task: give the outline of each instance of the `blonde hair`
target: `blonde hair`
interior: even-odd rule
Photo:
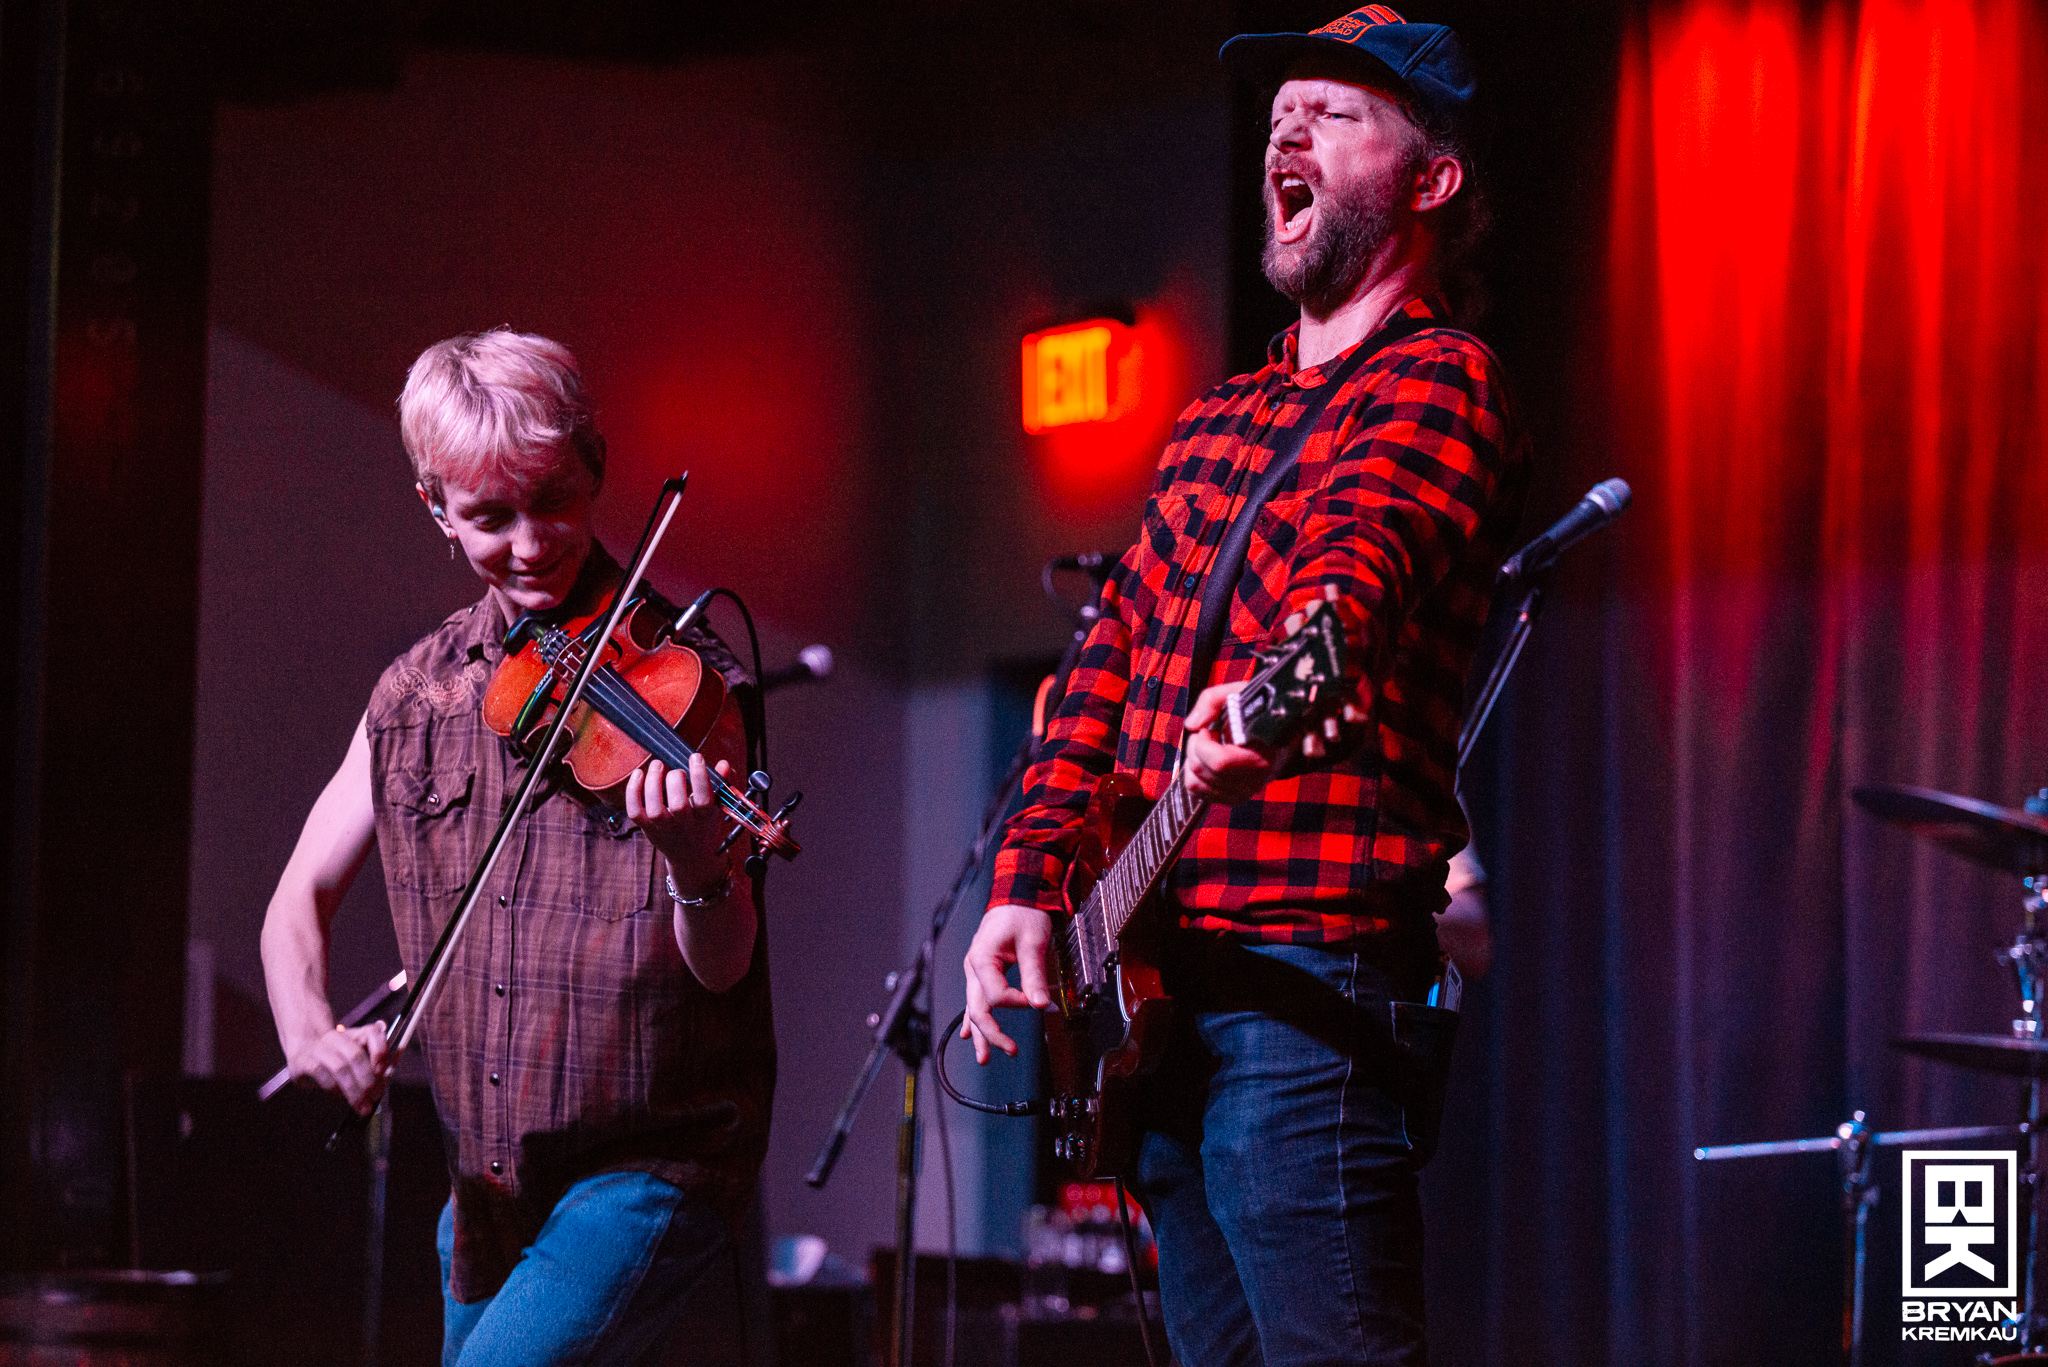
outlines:
[[[444,501],[444,480],[473,488],[492,480],[506,480],[522,490],[559,470],[572,450],[601,486],[605,463],[605,444],[595,425],[574,355],[564,346],[548,338],[501,329],[455,336],[427,348],[411,367],[398,405],[402,439],[417,479],[436,506]]]

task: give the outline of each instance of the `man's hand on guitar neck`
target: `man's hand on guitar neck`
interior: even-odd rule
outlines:
[[[1275,756],[1259,749],[1231,744],[1210,729],[1224,719],[1227,700],[1247,686],[1243,682],[1209,686],[1198,696],[1185,721],[1185,745],[1181,779],[1188,792],[1197,797],[1228,806],[1255,795],[1275,775]]]
[[[977,1063],[988,1063],[991,1045],[1014,1058],[1018,1050],[1016,1043],[997,1025],[992,1010],[997,1007],[1030,1007],[1042,1010],[1051,1007],[1046,968],[1052,919],[1046,912],[1022,905],[1007,904],[988,908],[965,956],[966,1019],[960,1036],[973,1042]],[[1011,963],[1017,965],[1022,989],[1009,986],[1005,971]]]

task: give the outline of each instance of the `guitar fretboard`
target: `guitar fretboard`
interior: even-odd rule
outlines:
[[[1070,921],[1065,932],[1066,963],[1085,992],[1104,988],[1118,939],[1210,804],[1186,791],[1177,765],[1162,795]],[[1322,689],[1342,677],[1344,645],[1341,624],[1329,600],[1311,607],[1302,619],[1289,623],[1289,639],[1282,649],[1260,657],[1264,665],[1231,701],[1228,732],[1240,746],[1253,738],[1274,745],[1313,713]]]
[[[1069,957],[1083,983],[1094,988],[1106,980],[1107,966],[1118,937],[1210,804],[1185,790],[1178,767],[1170,777],[1167,790],[1140,825],[1067,928]]]

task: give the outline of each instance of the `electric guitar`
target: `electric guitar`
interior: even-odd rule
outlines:
[[[1058,1128],[1053,1150],[1089,1181],[1132,1172],[1137,1135],[1131,1093],[1140,1077],[1156,1069],[1164,1054],[1173,1006],[1162,985],[1156,950],[1170,924],[1155,895],[1161,878],[1210,804],[1186,791],[1177,765],[1163,795],[1149,810],[1135,776],[1106,774],[1092,795],[1064,889],[1066,924],[1055,927],[1056,1010],[1044,1019],[1053,1093],[1047,1107]],[[1289,620],[1284,641],[1258,657],[1260,668],[1246,687],[1230,699],[1224,729],[1231,742],[1283,746],[1302,739],[1304,752],[1315,753],[1322,734],[1302,734],[1320,718],[1328,738],[1335,739],[1345,652],[1342,622],[1327,600]]]

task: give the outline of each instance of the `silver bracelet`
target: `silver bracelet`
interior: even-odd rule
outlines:
[[[678,890],[672,871],[665,874],[665,881],[668,894],[676,905],[687,908],[699,908],[720,903],[730,896],[733,888],[733,878],[729,866],[722,880],[715,888],[703,895],[695,898],[685,897]]]

